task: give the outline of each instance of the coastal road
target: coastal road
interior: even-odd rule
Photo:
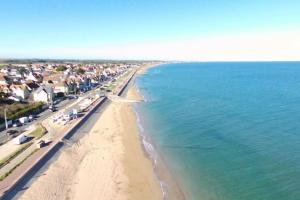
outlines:
[[[7,130],[10,130],[19,130],[17,131],[22,132],[25,130],[30,126],[34,124],[39,123],[50,117],[54,113],[48,109],[46,109],[46,110],[38,114],[37,118],[34,120],[22,126],[18,127],[12,127]],[[78,99],[66,99],[57,103],[55,106],[57,110],[57,112],[65,108],[66,106],[70,105],[76,101]],[[0,131],[0,143],[4,143],[13,138],[11,137],[13,136],[8,136],[6,133],[7,129],[2,131]],[[86,98],[90,96],[91,95],[100,94],[100,92],[94,90],[98,88],[96,88],[91,90],[90,90],[85,93],[78,95],[79,97]],[[106,84],[110,82],[106,81],[101,84]]]
[[[56,160],[60,154],[60,153],[64,148],[68,148],[69,144],[76,143],[87,133],[89,132],[108,105],[109,105],[110,101],[107,99],[101,106],[94,111],[86,122],[78,129],[77,129],[73,135],[69,140],[65,142],[68,145],[61,145],[61,148],[56,151],[50,156],[48,160],[39,164],[39,166],[36,166],[36,170],[27,176],[21,181],[17,184],[13,190],[5,194],[2,198],[3,200],[18,199],[31,185],[38,177],[45,175],[46,171],[50,165],[52,163]]]
[[[26,123],[25,125],[18,127],[12,127],[8,129],[9,130],[17,130],[20,132],[22,132],[30,126],[36,123],[38,123],[49,117],[49,116],[53,114],[54,113],[49,110],[50,109],[46,109],[46,110],[38,114],[37,118],[29,123]],[[75,102],[76,99],[70,99],[72,100],[66,99],[62,101],[55,105],[58,110],[59,110],[72,103]],[[3,131],[0,132],[0,143],[6,142],[12,138],[12,136],[8,136],[6,133],[7,130],[3,130]]]
[[[89,116],[77,128],[72,130],[71,136],[66,142],[65,140],[60,142],[49,152],[45,155],[41,161],[37,164],[24,176],[22,178],[17,184],[3,195],[1,199],[18,199],[31,185],[39,176],[45,175],[47,169],[52,162],[56,160],[63,148],[67,147],[73,143],[77,143],[80,138],[90,131],[107,106],[110,102],[110,100],[106,98],[101,104],[101,105],[91,112]],[[40,149],[42,150],[38,152],[30,158],[28,162],[31,162],[30,159],[36,159],[34,156],[38,156],[37,154],[41,153],[45,149]],[[127,86],[122,83],[119,85],[124,85],[120,88],[116,90],[122,91],[123,86]],[[26,169],[17,168],[17,170],[24,170]],[[96,90],[94,94],[99,93]],[[17,178],[16,176],[11,178]]]

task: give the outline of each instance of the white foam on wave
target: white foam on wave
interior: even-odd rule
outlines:
[[[156,171],[158,167],[158,155],[154,147],[147,138],[145,134],[145,130],[143,126],[142,125],[141,119],[138,113],[134,108],[133,110],[136,116],[138,127],[143,147],[147,155],[150,159],[151,160],[155,176],[160,185],[161,193],[162,191],[163,200],[167,200],[168,195],[167,192],[167,186],[165,182],[159,178],[159,177],[156,172]]]
[[[136,90],[139,96],[141,97],[144,102],[149,102],[149,101],[146,97],[141,91],[139,88],[139,87],[136,86]]]
[[[141,126],[141,121],[139,116],[136,111],[134,111],[136,116],[137,124],[138,128],[140,132],[144,132],[145,131],[142,125]]]
[[[151,143],[147,141],[146,137],[143,135],[141,135],[142,139],[142,142],[145,150],[149,157],[152,162],[154,173],[155,171],[156,172],[158,165],[157,160],[158,162],[157,154],[152,144]],[[161,193],[162,191],[163,199],[166,200],[167,198],[167,188],[165,182],[159,178],[159,176],[155,173],[155,175],[160,185]]]

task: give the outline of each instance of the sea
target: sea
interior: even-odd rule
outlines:
[[[135,84],[145,101],[135,105],[141,133],[146,150],[155,165],[157,157],[161,159],[174,178],[188,200],[300,200],[300,62],[203,62],[199,63],[177,63],[163,64],[150,69],[136,79]],[[173,188],[168,188],[167,181],[158,176],[166,200]]]

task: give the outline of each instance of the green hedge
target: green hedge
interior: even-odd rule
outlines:
[[[35,103],[25,104],[15,103],[11,105],[6,105],[7,111],[7,119],[17,119],[24,116],[38,113],[42,108],[44,104],[45,103],[39,102]],[[1,106],[0,107],[0,122],[4,122],[4,110],[5,106],[3,105]]]
[[[34,104],[29,106],[18,110],[14,113],[8,113],[7,117],[9,118],[7,119],[16,119],[21,117],[27,114],[33,114],[37,112],[35,111],[42,109],[43,105],[43,103],[36,103]]]

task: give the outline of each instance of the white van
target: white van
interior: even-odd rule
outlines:
[[[20,134],[20,135],[13,139],[13,143],[19,145],[27,141],[27,139],[28,139],[26,135],[22,134]]]

